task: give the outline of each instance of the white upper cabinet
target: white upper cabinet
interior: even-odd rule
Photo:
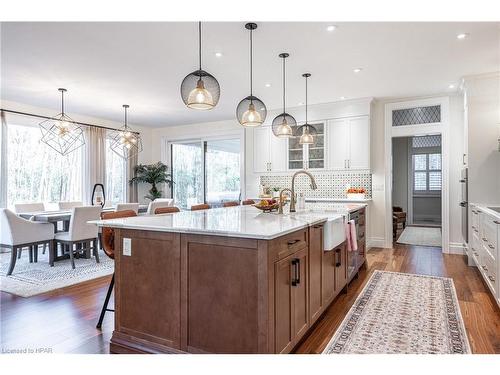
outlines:
[[[328,155],[328,169],[334,170],[355,169],[370,169],[370,118],[367,116],[358,116],[332,120],[328,121],[328,141],[327,145]]]
[[[327,145],[328,157],[328,169],[335,170],[353,169],[352,170],[370,169],[370,124],[368,116],[360,116],[347,118],[330,120],[328,123],[328,141]]]
[[[370,123],[368,117],[364,116],[350,119],[349,122],[350,136],[349,147],[350,149],[348,167],[350,169],[370,169]]]
[[[273,134],[271,128],[268,126],[252,129],[253,137],[253,156],[254,172],[258,173],[271,172],[286,171],[287,145],[286,140],[278,138]]]

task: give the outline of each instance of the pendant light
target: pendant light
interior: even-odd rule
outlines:
[[[276,116],[272,123],[272,129],[273,133],[276,137],[283,138],[287,138],[293,136],[294,131],[293,130],[297,124],[295,118],[287,113],[286,112],[286,88],[285,84],[286,80],[285,61],[288,56],[289,58],[289,53],[282,53],[278,55],[283,61],[283,113]]]
[[[306,73],[302,75],[305,79],[306,85],[306,97],[305,108],[306,120],[304,125],[298,127],[297,131],[297,135],[300,135],[299,144],[303,145],[306,144],[314,144],[314,137],[317,133],[316,128],[308,123],[308,87],[307,80],[311,75],[310,73]]]
[[[59,88],[58,90],[61,94],[61,113],[50,119],[45,120],[39,124],[42,135],[41,141],[45,143],[59,153],[64,156],[79,148],[85,144],[85,139],[83,130],[80,125],[73,121],[70,117],[65,114],[64,103],[64,93],[68,91],[64,88]]]
[[[257,23],[246,23],[245,28],[250,31],[250,95],[240,101],[236,110],[236,114],[238,121],[242,126],[249,127],[254,127],[261,126],[267,115],[267,110],[265,104],[259,99],[253,95],[253,44],[252,33],[257,27]]]
[[[201,22],[198,23],[199,43],[199,69],[187,75],[181,83],[181,96],[183,101],[188,108],[199,110],[209,110],[214,108],[218,103],[220,96],[220,87],[218,81],[210,74],[202,69],[202,37]]]
[[[122,106],[124,109],[124,126],[112,132],[110,136],[111,140],[111,144],[110,146],[111,150],[124,159],[128,159],[136,155],[143,150],[142,140],[139,133],[132,130],[128,125],[127,111],[130,105],[125,104]]]

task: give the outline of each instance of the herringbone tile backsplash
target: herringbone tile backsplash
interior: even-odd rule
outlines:
[[[295,187],[297,193],[303,192],[306,197],[311,198],[328,198],[339,199],[346,198],[346,192],[349,187],[366,189],[366,197],[371,199],[372,193],[372,177],[370,171],[310,171],[315,178],[318,187],[315,191],[310,188],[310,179],[306,176],[302,175],[296,176]],[[260,176],[260,183],[269,188],[280,188],[291,187],[291,182],[293,173],[288,174],[264,175]]]

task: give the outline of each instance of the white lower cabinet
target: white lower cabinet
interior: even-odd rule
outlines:
[[[500,242],[500,219],[494,215],[487,212],[479,206],[471,204],[470,217],[471,218],[469,230],[470,236],[469,247],[470,251],[469,253],[481,274],[486,284],[495,298],[500,307],[500,283],[498,279],[500,272],[500,255],[498,249]]]

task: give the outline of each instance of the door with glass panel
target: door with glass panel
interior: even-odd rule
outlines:
[[[240,138],[228,139],[201,140],[179,143],[172,143],[170,148],[171,154],[172,178],[173,176],[172,195],[176,205],[184,209],[189,209],[193,204],[207,203],[212,207],[222,206],[225,201],[240,201],[241,183],[241,166],[240,162],[241,152]]]

